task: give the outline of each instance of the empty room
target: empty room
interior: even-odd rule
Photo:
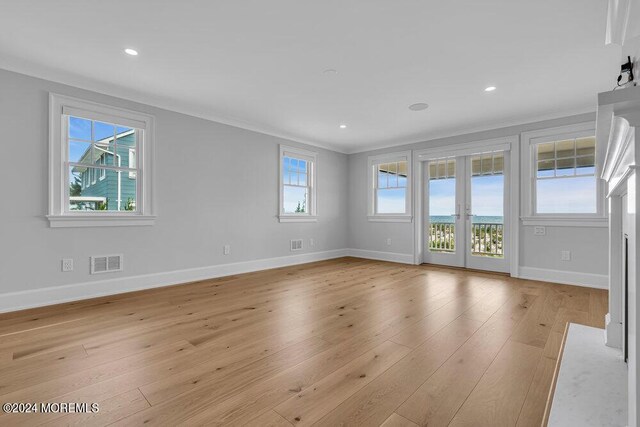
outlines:
[[[640,0],[395,0],[159,0],[0,0],[0,127],[4,152],[0,174],[5,196],[0,217],[0,426],[468,426],[637,427],[640,392],[637,309],[640,299]]]

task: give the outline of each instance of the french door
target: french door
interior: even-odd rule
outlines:
[[[424,237],[423,262],[499,272],[509,272],[509,254],[508,179],[509,151],[494,151],[469,155],[438,158],[428,160],[423,163],[423,186],[424,191],[423,210]]]

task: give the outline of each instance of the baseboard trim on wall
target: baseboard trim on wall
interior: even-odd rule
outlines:
[[[23,291],[0,294],[0,313],[87,299],[167,286],[263,270],[343,257],[349,255],[347,248],[327,251],[316,252],[272,258],[254,260],[188,269],[95,281]]]
[[[519,278],[524,279],[535,280],[563,284],[587,287],[601,289],[608,289],[608,275],[603,275],[559,270],[535,268],[533,267],[519,266]]]
[[[413,255],[400,253],[355,249],[351,248],[326,251],[224,264],[188,269],[95,281],[23,291],[0,294],[0,313],[9,312],[50,305],[167,286],[257,271],[349,256],[360,258],[408,264],[413,264]],[[608,289],[608,276],[603,275],[519,266],[519,278],[603,289]]]
[[[376,251],[357,249],[347,249],[348,255],[354,257],[361,258],[384,261],[394,262],[408,264],[414,264],[414,258],[413,254],[408,254],[389,252]]]

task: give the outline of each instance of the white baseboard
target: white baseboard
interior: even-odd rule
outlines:
[[[0,313],[56,304],[135,291],[143,290],[232,275],[300,264],[337,258],[348,256],[348,249],[334,250],[255,260],[188,269],[95,281],[23,291],[0,294]]]
[[[548,269],[544,269],[524,266],[519,266],[519,278],[533,280],[572,285],[602,289],[608,289],[608,276],[588,273]]]
[[[334,250],[247,261],[188,269],[95,281],[0,294],[0,313],[13,311],[129,292],[155,288],[220,277],[300,264],[349,256],[368,259],[408,264],[413,264],[413,254],[407,254],[357,249],[339,249]],[[520,266],[519,271],[519,278],[604,289],[608,289],[608,277],[604,275],[535,268]]]
[[[347,249],[348,255],[353,257],[385,261],[401,263],[408,264],[414,264],[413,254],[408,254],[389,252],[376,251],[357,249]]]
[[[622,349],[623,345],[623,337],[624,333],[623,324],[620,322],[613,322],[611,318],[611,313],[607,313],[605,316],[605,344],[610,347],[615,348]]]

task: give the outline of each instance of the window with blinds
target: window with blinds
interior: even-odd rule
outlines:
[[[536,213],[547,214],[597,213],[597,178],[595,172],[595,136],[577,138],[538,143],[533,146],[535,171],[535,204]]]
[[[456,170],[456,163],[455,159],[443,159],[439,160],[435,160],[429,163],[429,179],[431,180],[442,179],[455,178]]]
[[[368,185],[369,189],[368,200],[368,217],[370,221],[405,222],[411,221],[411,152],[387,153],[369,157],[369,172]]]
[[[494,153],[489,153],[473,156],[471,159],[471,172],[473,177],[492,175],[500,175],[504,174],[504,152],[496,152]]]
[[[398,161],[396,162],[384,163],[376,165],[376,173],[375,204],[375,214],[402,214],[406,213],[407,179],[407,161]]]

